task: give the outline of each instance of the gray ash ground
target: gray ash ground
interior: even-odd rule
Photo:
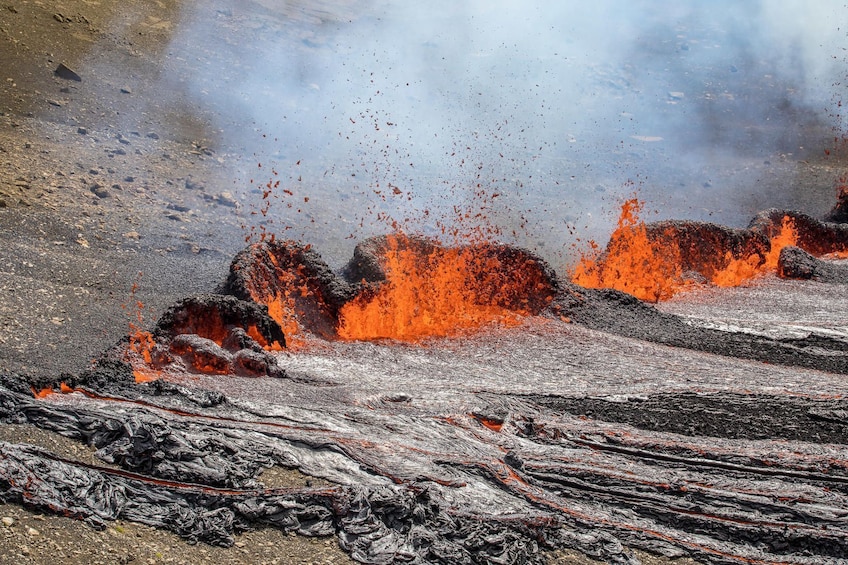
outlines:
[[[213,289],[225,279],[231,258],[243,245],[250,211],[261,208],[261,192],[215,179],[240,178],[255,165],[240,147],[229,146],[212,124],[210,110],[196,107],[188,97],[158,80],[164,70],[177,71],[184,62],[168,57],[165,49],[179,20],[182,2],[125,3],[66,0],[58,4],[11,0],[0,6],[0,203],[0,369],[41,379],[55,379],[63,373],[77,374],[125,334],[141,300],[148,325],[180,298]],[[573,398],[540,401],[569,414],[670,433],[833,442],[841,446],[841,407],[821,399],[790,402],[770,395],[792,390],[823,396],[842,389],[830,376],[817,383],[815,371],[779,369],[783,384],[773,382],[773,373],[757,363],[739,363],[650,346],[614,336],[609,343],[579,329],[574,335],[573,357],[567,363],[576,370],[583,366],[582,347],[591,347],[602,362],[575,380],[568,392]],[[171,533],[119,520],[99,532],[82,523],[15,504],[1,505],[0,554],[9,562],[47,565],[59,559],[67,563],[351,563],[334,538],[303,538],[267,528],[241,534],[230,549],[188,544]],[[706,328],[741,328],[760,335],[808,335],[810,329],[840,331],[846,321],[815,312],[815,300],[799,301],[812,307],[810,318],[777,324],[780,313],[740,316],[732,309],[750,296],[799,308],[796,298],[808,288],[845,298],[831,286],[776,288],[771,283],[734,292],[711,291],[712,297],[678,301],[661,307]],[[821,214],[840,170],[839,161],[812,159],[799,162],[785,150],[764,156],[741,158],[734,169],[711,171],[692,183],[699,186],[730,180],[751,170],[776,186],[789,182],[793,188],[781,203],[761,194],[749,201],[749,210],[811,202],[808,213]],[[105,466],[89,447],[33,426],[4,424],[0,429],[2,441],[42,447],[65,458]],[[373,348],[352,346],[345,356],[290,358],[288,370],[321,372],[336,363],[338,374],[359,370],[373,360]],[[736,402],[713,403],[712,397],[672,391],[650,398],[664,382],[651,381],[650,370],[687,365],[707,376],[691,374],[678,383],[683,392],[696,385],[713,394],[729,387]],[[263,2],[249,2],[238,17],[263,34],[279,25],[279,16]],[[320,480],[276,465],[258,477],[270,486],[303,486]],[[530,334],[517,352],[519,373],[528,367],[546,370],[542,345]],[[739,396],[751,383],[726,383],[725,376],[740,371],[754,376],[766,401],[749,411],[750,396]],[[490,341],[486,362],[461,361],[473,374],[499,366],[498,349]],[[592,563],[589,557],[562,550],[547,553],[550,563]],[[234,64],[225,53],[197,52],[219,70]],[[633,387],[620,384],[647,355],[652,359]],[[61,61],[83,75],[80,83],[53,75]],[[644,563],[692,562],[638,552],[634,554]],[[326,240],[336,242],[348,234],[351,226],[336,226]],[[797,423],[773,415],[777,408],[798,414]],[[336,245],[321,250],[333,257],[346,257],[347,251]],[[702,408],[716,411],[716,419],[705,422],[695,413]],[[449,346],[435,365],[456,363]],[[495,394],[517,377],[502,373]],[[227,40],[240,40],[241,31],[226,27]],[[139,120],[124,121],[141,106],[147,109]],[[403,360],[411,370],[422,362],[413,355]],[[609,397],[595,398],[600,381]],[[627,158],[637,160],[644,155],[635,147]],[[378,373],[375,394],[385,387]]]

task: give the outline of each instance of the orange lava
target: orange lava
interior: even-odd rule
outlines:
[[[782,249],[788,246],[796,246],[798,242],[798,233],[794,222],[789,216],[784,216],[779,233],[770,239],[771,248],[763,267],[763,272],[772,272],[777,269],[779,256]]]
[[[793,220],[787,216],[783,217],[780,231],[770,239],[770,249],[763,262],[758,255],[751,255],[740,258],[734,258],[730,252],[726,252],[727,265],[724,269],[715,273],[711,279],[712,284],[722,287],[729,287],[738,286],[757,276],[776,271],[781,250],[785,247],[797,245],[798,239],[798,234]]]
[[[145,363],[149,365],[152,361],[152,351],[155,344],[152,334],[150,332],[139,330],[131,325],[131,330],[135,330],[129,335],[129,348],[133,351],[141,356]]]
[[[583,257],[572,274],[572,281],[581,286],[589,288],[611,288],[626,292],[641,299],[654,302],[670,298],[686,284],[680,262],[678,250],[652,241],[648,238],[646,226],[638,217],[644,203],[634,198],[624,202],[616,229],[611,236],[605,255],[594,259]]]
[[[32,387],[32,391],[35,398],[39,399],[43,399],[52,394],[55,394],[57,391],[50,387],[47,387],[37,391]],[[68,386],[64,381],[60,383],[59,392],[63,394],[68,394],[74,392],[77,390],[69,386]]]
[[[695,282],[685,276],[679,248],[668,242],[669,236],[664,236],[662,241],[650,238],[645,224],[639,218],[643,203],[634,198],[623,203],[617,226],[604,253],[593,258],[583,257],[572,274],[572,282],[587,288],[610,288],[626,292],[642,300],[653,302],[669,299],[681,290],[692,286]],[[711,283],[723,287],[738,286],[755,277],[776,270],[780,251],[786,246],[797,245],[798,234],[792,218],[785,216],[779,233],[770,239],[770,250],[764,258],[755,252],[738,258],[729,251],[725,252],[724,267],[713,272],[709,278]]]
[[[501,288],[510,283],[505,280],[494,280],[500,277],[495,258],[475,256],[472,248],[444,248],[436,246],[425,251],[408,244],[410,240],[403,234],[389,235],[385,269],[388,279],[373,293],[364,293],[342,307],[339,316],[338,336],[347,340],[369,340],[382,338],[413,342],[430,337],[453,336],[495,322],[505,325],[517,325],[523,312],[513,311],[497,305],[491,294],[492,287]]]
[[[138,329],[134,324],[130,324],[129,344],[126,352],[127,356],[127,360],[133,368],[133,373],[136,383],[142,383],[157,380],[161,376],[158,371],[150,369],[152,362],[152,355],[155,344],[153,336],[150,332]]]
[[[134,368],[133,373],[134,378],[136,383],[139,384],[153,381],[158,379],[162,377],[162,374],[158,371],[152,369],[146,368]]]
[[[290,349],[299,349],[304,343],[304,334],[301,330],[298,323],[296,313],[296,304],[293,297],[287,292],[282,293],[275,293],[273,297],[264,301],[267,303],[269,316],[279,324],[287,341],[287,347]],[[280,347],[275,350],[281,350]]]

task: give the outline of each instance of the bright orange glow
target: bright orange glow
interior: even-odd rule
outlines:
[[[789,216],[784,216],[780,231],[770,239],[770,248],[764,259],[757,254],[734,258],[730,252],[726,252],[727,266],[723,269],[716,272],[711,279],[712,284],[722,287],[738,286],[757,276],[776,271],[781,250],[785,247],[797,245],[798,235],[794,221]]]
[[[57,391],[50,387],[47,387],[37,391],[33,388],[31,389],[35,398],[39,399],[43,399],[53,394],[57,394]],[[76,391],[75,389],[69,386],[62,380],[59,387],[59,392],[62,394],[68,394]]]
[[[271,318],[278,323],[286,339],[288,349],[298,349],[303,343],[303,332],[301,332],[297,319],[295,301],[288,291],[282,293],[276,292],[271,298],[259,297],[254,297],[254,300],[261,301],[268,305],[268,313]]]
[[[731,252],[727,251],[725,255],[727,266],[723,269],[714,273],[711,279],[712,283],[720,287],[732,287],[741,285],[745,281],[749,280],[762,273],[765,265],[759,255],[753,254],[746,257],[738,258],[734,258]]]
[[[342,307],[339,316],[338,336],[347,340],[367,340],[384,338],[413,342],[430,337],[455,335],[495,322],[505,325],[516,325],[524,311],[514,311],[497,305],[499,296],[493,296],[493,289],[498,289],[505,297],[510,280],[505,280],[497,258],[483,253],[475,254],[473,248],[444,248],[437,246],[417,246],[402,234],[389,235],[384,267],[388,279],[373,293],[364,293]]]
[[[37,391],[33,386],[32,388],[33,396],[38,399],[43,399],[50,395],[56,393],[53,389],[49,387],[42,388],[42,389]]]
[[[272,344],[268,344],[268,342],[255,325],[249,325],[246,329],[247,334],[266,350],[271,351],[281,351],[284,349],[280,343],[276,341]]]
[[[644,223],[639,218],[639,213],[644,205],[634,197],[623,204],[617,227],[611,236],[609,244],[604,254],[594,259],[583,257],[572,275],[573,282],[586,288],[611,288],[626,292],[643,300],[654,302],[670,298],[685,284],[678,249],[650,240]]]
[[[130,324],[131,333],[129,336],[129,349],[134,352],[140,355],[146,364],[151,364],[152,360],[152,353],[155,343],[152,335],[150,332],[137,329],[134,325]]]
[[[642,300],[654,302],[668,299],[678,292],[693,285],[694,281],[685,278],[679,246],[675,245],[673,233],[666,233],[659,237],[649,237],[647,227],[638,217],[643,205],[636,199],[630,199],[623,204],[617,226],[605,251],[594,258],[583,257],[572,274],[572,282],[587,288],[611,288],[628,293]],[[794,221],[786,215],[782,222],[780,231],[770,239],[770,249],[765,257],[753,251],[738,258],[729,251],[724,253],[724,266],[708,275],[711,283],[723,287],[738,286],[755,277],[776,270],[780,252],[784,247],[798,244],[798,235]],[[689,265],[688,269],[697,270],[697,266]]]
[[[303,265],[296,265],[280,264],[280,260],[291,262],[279,258],[274,252],[270,251],[262,256],[269,261],[273,267],[273,272],[268,274],[268,278],[257,277],[252,280],[252,285],[248,290],[251,299],[258,303],[267,305],[269,316],[278,323],[286,339],[286,349],[296,350],[305,346],[309,338],[298,320],[300,313],[298,298],[312,297],[312,293],[309,288]],[[257,341],[267,349],[278,350],[284,349],[279,343],[269,344],[263,339]],[[296,253],[296,251],[285,249],[289,253]],[[248,335],[254,336],[248,327]]]
[[[139,281],[136,281],[132,286],[130,293],[130,302],[134,303],[135,309],[134,314],[131,313],[131,318],[129,324],[129,342],[126,352],[127,360],[135,367],[138,363],[138,359],[132,360],[133,354],[140,356],[145,365],[149,366],[152,362],[152,355],[155,343],[152,333],[141,329],[143,322],[143,311],[145,307],[142,301],[136,299],[135,296],[139,287]],[[136,382],[144,382],[155,379],[148,379],[140,381],[138,376],[136,376]],[[128,309],[127,305],[123,305],[123,309]],[[138,274],[140,280],[142,273]]]
[[[788,216],[784,216],[781,226],[780,232],[770,239],[771,248],[763,267],[765,271],[771,272],[777,270],[779,256],[781,251],[784,247],[797,245],[798,239],[798,233],[794,221]]]
[[[141,369],[137,368],[133,370],[133,375],[136,383],[139,384],[153,381],[161,378],[161,374],[157,371],[148,369]]]

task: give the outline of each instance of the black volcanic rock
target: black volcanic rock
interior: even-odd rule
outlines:
[[[837,201],[833,208],[825,218],[825,221],[837,223],[848,223],[848,187],[842,186],[838,195]]]
[[[173,338],[180,334],[193,334],[222,343],[232,339],[244,341],[245,331],[256,330],[252,340],[263,342],[259,344],[272,346],[276,343],[285,348],[285,337],[279,325],[269,316],[267,307],[251,301],[241,300],[233,296],[214,294],[204,294],[182,299],[164,313],[158,322],[154,333],[158,337]],[[250,346],[245,343],[240,343],[239,349]],[[238,335],[234,337],[233,332],[240,332]]]
[[[811,280],[822,282],[842,284],[848,284],[848,268],[823,261],[797,247],[789,246],[782,249],[779,257],[778,268],[778,274],[781,278]]]

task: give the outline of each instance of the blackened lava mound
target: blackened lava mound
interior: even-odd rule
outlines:
[[[748,260],[752,266],[762,265],[771,250],[771,239],[780,233],[787,219],[792,224],[798,235],[796,246],[815,256],[819,256],[848,249],[848,224],[822,221],[800,212],[776,209],[768,209],[755,216],[746,229],[736,229],[708,222],[671,220],[647,223],[645,227],[648,241],[667,253],[668,258],[679,264],[685,276],[696,274],[706,280],[712,280],[714,275],[726,268],[732,260]]]
[[[152,333],[136,332],[109,353],[112,358],[126,357],[139,380],[160,378],[162,370],[172,373],[231,374],[256,377],[265,376],[283,377],[285,373],[278,368],[275,359],[267,351],[284,349],[287,341],[279,324],[270,317],[266,306],[227,295],[215,294],[204,294],[183,299],[164,312]]]
[[[234,296],[211,294],[205,294],[182,299],[163,313],[156,326],[154,335],[173,339],[180,334],[195,334],[201,337],[222,343],[237,341],[243,338],[233,333],[237,329],[242,329],[263,347],[285,347],[285,338],[279,325],[268,314],[267,307],[251,301],[240,300]]]
[[[778,263],[778,275],[782,278],[792,279],[811,280],[835,284],[848,284],[848,267],[837,265],[823,261],[795,246],[787,246],[781,250]]]
[[[848,223],[848,187],[842,186],[839,191],[836,204],[825,218],[825,221],[837,223]]]

